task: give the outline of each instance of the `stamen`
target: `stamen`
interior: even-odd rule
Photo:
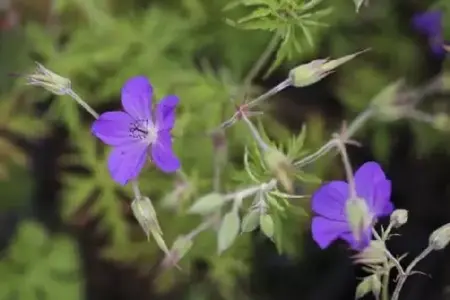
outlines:
[[[148,136],[147,125],[147,120],[138,120],[130,124],[129,132],[131,137],[133,138],[140,139],[140,140],[144,139]]]
[[[136,139],[143,140],[149,144],[153,143],[157,137],[157,131],[151,121],[147,120],[138,120],[130,124],[129,131],[129,133],[131,137]]]

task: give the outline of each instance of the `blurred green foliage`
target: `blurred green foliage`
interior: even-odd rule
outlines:
[[[61,235],[50,237],[44,228],[38,223],[31,221],[25,221],[20,224],[17,230],[15,237],[0,263],[0,269],[4,277],[0,285],[0,297],[3,299],[19,299],[28,300],[49,299],[59,299],[62,297],[73,300],[77,300],[82,299],[83,287],[77,247],[72,239],[65,235]]]
[[[226,0],[83,1],[79,0],[56,0],[51,10],[42,17],[46,22],[26,21],[21,31],[1,35],[0,70],[32,72],[33,60],[37,60],[51,70],[72,81],[73,88],[83,99],[100,112],[105,107],[118,109],[120,105],[120,88],[127,78],[139,74],[147,75],[155,88],[155,100],[169,94],[179,95],[181,101],[175,129],[175,151],[182,161],[184,189],[179,189],[178,178],[161,174],[156,170],[145,170],[140,179],[142,193],[155,200],[165,240],[170,244],[181,235],[186,234],[204,220],[202,216],[183,213],[193,202],[212,190],[214,151],[211,140],[202,134],[219,125],[235,111],[230,98],[240,102],[262,92],[262,88],[248,83],[247,72],[256,64],[267,45],[276,52],[275,58],[264,71],[269,72],[284,66],[286,75],[288,67],[316,58],[339,57],[367,48],[372,50],[343,67],[330,87],[344,103],[349,117],[364,109],[372,98],[386,85],[400,77],[405,77],[413,83],[423,82],[427,77],[416,71],[426,65],[423,55],[407,32],[390,0],[370,1],[369,7],[356,15],[353,1],[240,0],[230,3]],[[87,171],[83,173],[64,172],[62,176],[62,215],[69,224],[80,212],[90,218],[100,217],[99,233],[107,234],[109,241],[103,253],[105,257],[126,263],[145,271],[155,264],[160,254],[154,242],[149,243],[136,223],[127,221],[125,208],[133,198],[130,188],[119,187],[110,179],[106,165],[108,150],[90,135],[88,116],[67,96],[53,99],[44,118],[35,117],[32,109],[34,104],[50,100],[45,90],[26,87],[23,81],[9,79],[0,83],[0,129],[31,139],[47,136],[51,124],[57,123],[68,128],[70,143],[74,150],[59,158],[60,168],[81,167]],[[0,294],[19,293],[20,298],[35,299],[37,293],[46,293],[46,298],[59,297],[80,298],[79,259],[69,237],[49,237],[37,223],[23,223],[9,251],[10,255],[0,263],[8,279],[3,281]],[[207,231],[200,233],[180,266],[188,271],[193,258],[202,257],[212,264],[211,278],[224,298],[234,299],[238,292],[237,281],[249,271],[250,235],[249,234],[226,236],[235,243],[218,256],[215,232]],[[222,189],[228,191],[251,184],[259,184],[272,177],[261,161],[260,154],[244,124],[239,123],[227,130],[228,158],[222,173]],[[289,201],[281,194],[272,193],[269,200],[268,215],[259,219],[264,234],[273,239],[280,252],[298,253],[307,203],[302,199]],[[328,137],[323,120],[318,115],[310,115],[307,121],[309,127],[298,136],[291,137],[287,130],[266,115],[260,128],[265,128],[264,141],[277,146],[292,159],[306,155],[305,150],[317,149]],[[0,174],[6,173],[10,161],[25,166],[27,157],[7,139],[0,138]],[[382,124],[372,131],[374,150],[379,160],[388,158],[391,139],[388,124]],[[414,124],[419,150],[426,146],[429,152],[442,142],[441,133],[432,132],[422,124]],[[172,267],[156,279],[159,291],[165,291],[183,280],[184,273]],[[297,179],[308,184],[308,192],[319,183],[318,177],[301,172]],[[320,177],[326,173],[327,158],[312,169]],[[243,221],[232,214],[225,223],[228,229]],[[256,173],[255,178],[249,178],[247,168]],[[448,10],[448,1],[441,1],[439,5]],[[244,152],[249,160],[244,164],[242,157]],[[53,278],[55,271],[62,279]],[[326,49],[326,57],[318,55]],[[17,271],[17,264],[22,264],[21,271]],[[446,21],[445,27],[450,29],[450,22]],[[22,283],[26,288],[16,289]],[[51,250],[41,252],[40,247]],[[231,241],[221,240],[222,245]]]

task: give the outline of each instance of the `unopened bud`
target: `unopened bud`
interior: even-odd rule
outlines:
[[[71,89],[71,81],[68,79],[60,76],[47,69],[39,63],[36,63],[37,65],[36,71],[32,74],[26,76],[29,85],[39,86],[44,88],[54,94],[59,95],[64,95],[68,93]]]
[[[372,218],[369,212],[369,208],[364,199],[360,198],[354,198],[346,200],[346,214],[347,220],[350,226],[350,228],[354,237],[357,242],[361,242],[363,237],[363,232],[370,228],[372,224]]]
[[[400,91],[404,84],[404,80],[400,79],[390,84],[383,89],[371,100],[371,104],[376,110],[378,119],[385,121],[393,121],[398,119],[402,117],[404,113],[406,105],[399,103],[400,95]]]
[[[289,73],[289,77],[293,86],[298,87],[303,87],[311,85],[321,80],[325,77],[332,73],[336,68],[345,63],[351,60],[360,54],[369,50],[367,49],[362,51],[352,54],[344,56],[340,58],[332,60],[326,59],[322,59],[314,60],[306,64],[301,65],[293,69]]]
[[[148,239],[152,230],[155,230],[155,232],[162,233],[162,232],[157,221],[156,213],[150,199],[146,197],[142,197],[138,199],[134,199],[131,204],[131,207],[133,214],[144,231]]]
[[[443,249],[449,244],[450,240],[450,223],[448,223],[435,230],[430,236],[429,241],[429,245],[432,249],[437,250],[441,250]]]
[[[370,243],[368,247],[367,247],[362,251],[353,256],[354,262],[360,264],[372,265],[375,264],[383,264],[387,262],[387,257],[385,251],[385,246],[384,242],[376,240],[372,240]]]
[[[390,217],[390,221],[392,225],[394,228],[398,228],[407,223],[408,217],[408,211],[404,209],[397,209],[393,211]]]
[[[281,152],[276,149],[271,149],[264,152],[264,159],[269,169],[279,181],[282,185],[289,193],[293,193],[294,189],[293,184],[293,175],[295,172],[294,166],[292,164],[291,160],[285,155]]]

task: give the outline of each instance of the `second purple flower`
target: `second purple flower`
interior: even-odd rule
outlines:
[[[444,47],[449,44],[444,41],[444,37],[442,24],[442,20],[443,14],[439,11],[429,11],[417,14],[413,16],[412,23],[414,28],[428,38],[428,42],[431,49],[434,54],[438,56],[443,56],[446,52]]]
[[[349,187],[347,182],[341,181],[333,181],[321,187],[312,197],[312,210],[319,216],[315,216],[312,221],[312,235],[317,244],[323,249],[327,247],[335,240],[340,238],[344,240],[355,250],[360,251],[369,245],[372,234],[371,231],[373,223],[377,217],[389,215],[393,210],[393,206],[390,200],[391,190],[391,182],[386,177],[379,164],[375,162],[367,162],[356,171],[354,178],[356,193],[367,209],[367,227],[361,229],[362,240],[355,240],[346,210],[346,206],[349,200]]]

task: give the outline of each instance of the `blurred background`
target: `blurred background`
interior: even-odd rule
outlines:
[[[356,58],[319,83],[305,88],[290,88],[271,98],[264,106],[263,126],[273,139],[284,140],[306,125],[305,149],[312,150],[319,148],[344,121],[352,120],[380,90],[401,77],[414,88],[425,85],[439,74],[449,77],[450,66],[445,57],[432,54],[425,37],[410,25],[414,14],[437,8],[443,12],[443,35],[450,41],[450,1],[398,0],[372,0],[356,15],[353,0],[323,1],[305,17],[311,21],[305,30],[298,28],[284,44],[276,43],[250,85],[244,85],[245,77],[272,39],[274,25],[256,13],[255,22],[241,28],[232,22],[256,10],[244,3],[269,4],[283,1],[238,1],[232,5],[226,0],[0,0],[0,248],[0,300],[43,300],[206,299],[301,299],[310,300],[353,299],[358,279],[365,274],[349,259],[351,252],[338,241],[326,250],[320,250],[310,237],[308,214],[294,215],[283,221],[281,236],[275,244],[258,231],[240,236],[229,250],[218,256],[215,230],[207,230],[197,236],[193,247],[179,263],[182,268],[161,268],[162,254],[152,241],[148,242],[128,207],[133,197],[129,187],[117,187],[109,177],[105,164],[108,150],[90,135],[91,117],[66,96],[57,97],[41,88],[27,86],[24,79],[10,74],[32,74],[36,61],[72,81],[72,88],[99,112],[120,108],[120,88],[127,78],[140,74],[148,75],[155,89],[155,100],[173,92],[182,99],[175,131],[175,150],[182,161],[184,176],[167,175],[147,168],[140,179],[142,192],[154,200],[165,239],[170,244],[178,236],[194,229],[201,221],[200,217],[187,215],[183,212],[195,199],[211,190],[215,150],[212,142],[199,134],[217,126],[233,113],[232,98],[239,104],[245,98],[261,94],[286,78],[290,68],[314,59],[343,56],[370,47],[371,51]],[[379,160],[394,185],[392,199],[396,207],[410,210],[409,221],[389,244],[394,255],[409,254],[403,261],[407,263],[427,246],[429,233],[450,220],[450,126],[437,126],[432,122],[401,120],[371,120],[356,135],[362,147],[349,147],[350,159],[355,169],[368,160]],[[432,254],[419,265],[419,270],[430,276],[414,275],[407,282],[400,299],[450,299],[450,253],[448,249]],[[243,152],[251,137],[245,125],[237,124],[227,131],[227,163],[221,182],[221,190],[231,191],[244,184]],[[440,88],[425,96],[420,108],[431,117],[450,113],[449,89]],[[308,167],[308,171],[324,180],[344,178],[338,157],[327,156]],[[298,192],[307,194],[319,187],[315,181],[298,185]],[[301,0],[283,0],[288,6],[305,5]],[[300,207],[308,213],[308,199],[301,199]]]

